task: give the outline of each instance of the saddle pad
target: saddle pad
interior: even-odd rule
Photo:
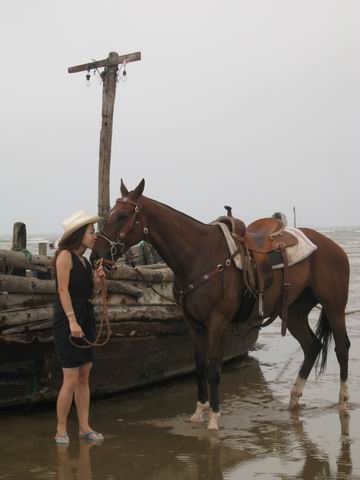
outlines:
[[[317,248],[317,246],[311,242],[301,230],[294,228],[288,228],[288,227],[284,229],[297,238],[298,244],[293,246],[287,247],[288,262],[290,266],[300,262],[312,254]],[[213,224],[219,226],[225,238],[231,255],[235,253],[237,249],[235,241],[226,225],[222,223],[216,222]],[[241,257],[239,253],[234,258],[234,263],[238,269],[242,269],[241,262]],[[278,264],[271,267],[275,269],[283,268],[283,264]]]

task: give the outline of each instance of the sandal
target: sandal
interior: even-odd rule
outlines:
[[[91,431],[84,434],[79,434],[79,435],[80,438],[84,438],[88,440],[96,441],[100,441],[104,440],[104,436],[102,434],[95,431]]]
[[[67,433],[63,434],[58,434],[58,432],[54,438],[56,443],[61,444],[69,444],[69,437]]]

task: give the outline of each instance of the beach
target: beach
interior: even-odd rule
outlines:
[[[341,245],[349,255],[351,270],[350,294],[347,309],[347,328],[351,343],[349,367],[349,384],[350,398],[347,411],[339,412],[336,404],[339,391],[339,369],[335,354],[331,345],[326,373],[317,378],[312,371],[300,402],[300,408],[291,413],[287,408],[290,390],[302,362],[302,354],[299,344],[288,334],[282,339],[279,319],[261,332],[255,350],[249,353],[249,357],[224,366],[220,393],[222,414],[219,432],[208,432],[205,424],[192,424],[187,421],[194,410],[196,401],[195,376],[188,376],[159,385],[94,400],[91,409],[93,426],[106,436],[101,444],[89,444],[78,439],[75,411],[72,412],[69,427],[70,443],[68,447],[54,444],[53,438],[56,422],[54,405],[38,406],[26,412],[20,409],[0,413],[0,479],[84,479],[105,480],[125,478],[130,479],[184,480],[207,479],[211,480],[260,479],[360,479],[360,336],[360,229],[337,229],[322,231]],[[311,324],[315,324],[320,310],[314,309],[311,315]]]

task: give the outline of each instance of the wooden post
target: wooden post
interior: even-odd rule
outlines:
[[[26,225],[21,222],[16,222],[13,227],[13,237],[11,250],[18,251],[25,250],[27,246],[27,238]],[[5,269],[5,273],[11,273],[15,275],[24,276],[26,275],[26,270],[21,268],[8,268],[10,269]],[[1,270],[4,271],[4,269]]]
[[[38,245],[38,251],[39,255],[42,255],[47,256],[47,242],[39,242]]]
[[[116,89],[118,65],[114,65],[105,68],[101,75],[103,80],[102,115],[102,124],[100,136],[99,161],[98,192],[98,215],[105,219],[110,209],[110,194],[109,190],[112,136],[113,117]],[[117,52],[111,52],[108,57],[115,63],[118,58]],[[105,220],[99,221],[99,228],[102,229]]]
[[[111,155],[112,133],[113,117],[117,80],[118,65],[140,60],[142,56],[140,52],[120,56],[115,52],[110,52],[107,59],[68,68],[68,73],[74,73],[84,71],[90,72],[90,70],[105,67],[101,75],[103,82],[102,109],[102,124],[100,136],[99,161],[98,194],[98,215],[103,218],[99,222],[99,229],[101,229],[106,221],[106,217],[110,209],[110,171]]]
[[[13,227],[13,237],[12,246],[11,250],[15,251],[19,251],[25,249],[26,249],[27,243],[27,237],[26,226],[24,223],[20,222],[16,222]]]

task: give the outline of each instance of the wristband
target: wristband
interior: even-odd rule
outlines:
[[[67,317],[75,315],[74,311],[68,311],[70,312],[66,312],[66,315]]]

